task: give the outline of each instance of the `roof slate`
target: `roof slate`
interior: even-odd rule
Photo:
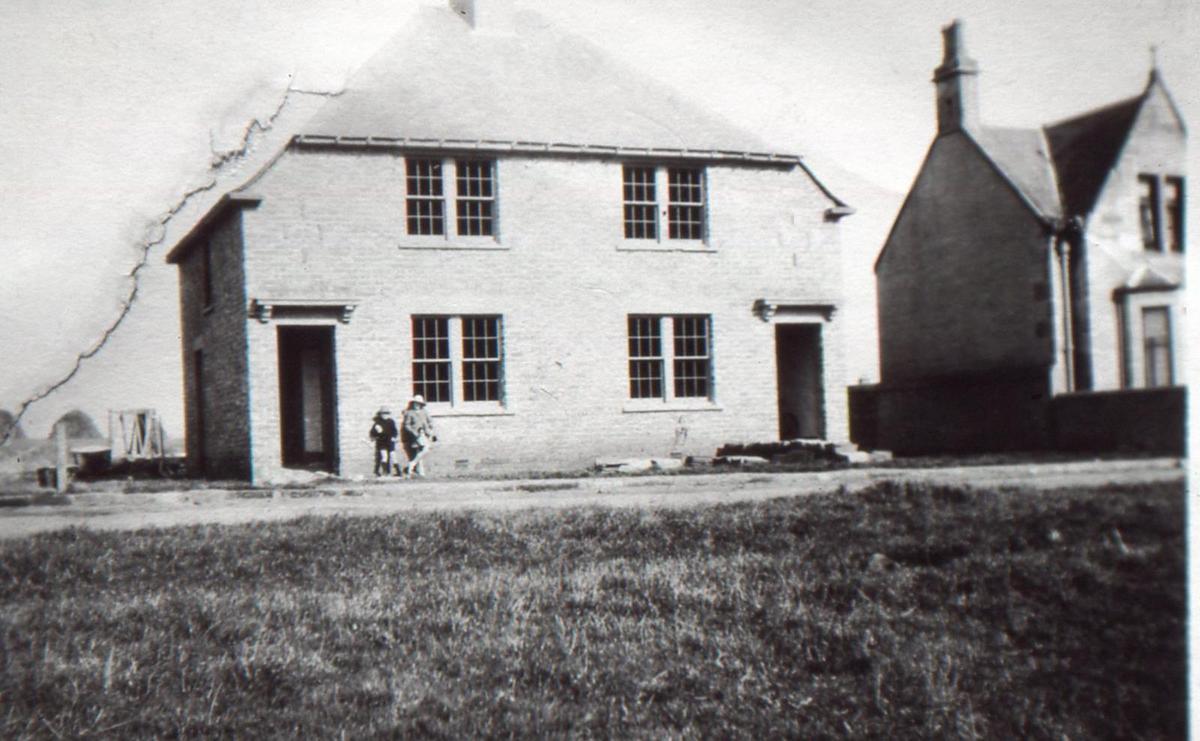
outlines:
[[[1114,165],[1136,119],[1146,94],[1144,94],[1047,126],[1045,130],[1058,174],[1060,190],[1066,213],[1073,215],[1085,215],[1092,209],[1110,170]]]
[[[1086,216],[1094,206],[1110,170],[1114,167],[1139,113],[1153,86],[1158,83],[1157,75],[1152,73],[1150,82],[1141,94],[1038,129],[973,128],[969,132],[985,153],[1040,215],[1047,217]]]
[[[1043,216],[1056,217],[1061,216],[1061,208],[1053,165],[1045,138],[1040,129],[981,127],[971,130],[971,135],[1002,172],[1008,177],[1019,192],[1027,198],[1036,211]]]
[[[768,147],[754,136],[684,100],[670,88],[617,61],[587,41],[561,31],[528,10],[514,15],[512,34],[473,30],[447,8],[421,7],[412,21],[351,78],[343,95],[331,99],[301,131],[303,135],[320,136],[555,143],[674,149],[701,149],[764,153]]]

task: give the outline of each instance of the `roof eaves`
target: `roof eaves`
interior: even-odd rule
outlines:
[[[233,208],[255,207],[262,201],[261,196],[241,191],[232,191],[222,196],[208,211],[176,244],[168,253],[165,260],[168,264],[179,264],[195,243],[199,241],[195,238],[218,221]]]
[[[745,162],[796,165],[804,167],[801,156],[781,153],[709,149],[643,147],[565,142],[547,142],[516,140],[472,139],[442,139],[407,137],[357,137],[301,134],[294,138],[294,144],[303,147],[368,148],[443,151],[474,151],[504,153],[517,152],[522,153],[634,157],[652,159],[674,159]],[[839,205],[846,205],[830,194],[814,177],[814,181],[829,198]]]
[[[795,166],[802,170],[827,199],[835,205],[825,211],[825,220],[830,221],[837,221],[856,212],[854,208],[836,196],[832,192],[815,174],[803,160],[798,157],[794,161]]]

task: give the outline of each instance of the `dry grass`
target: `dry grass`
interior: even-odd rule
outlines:
[[[333,736],[410,735],[454,738],[509,735],[970,738],[1183,737],[1185,716],[1183,496],[1180,485],[1034,494],[884,485],[858,495],[820,496],[686,510],[607,510],[308,519],[289,523],[112,534],[73,530],[0,545],[0,736]]]

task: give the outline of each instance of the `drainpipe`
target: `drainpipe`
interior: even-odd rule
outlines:
[[[1076,391],[1076,375],[1074,345],[1074,327],[1072,277],[1070,272],[1071,252],[1082,231],[1082,223],[1078,216],[1062,220],[1055,220],[1053,226],[1054,252],[1058,261],[1060,285],[1062,334],[1063,338],[1062,351],[1066,380],[1066,392]]]

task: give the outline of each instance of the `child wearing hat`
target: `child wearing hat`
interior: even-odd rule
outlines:
[[[369,435],[375,446],[375,455],[374,476],[387,475],[395,468],[395,474],[399,475],[399,467],[393,463],[393,453],[398,432],[396,423],[390,416],[390,410],[386,407],[381,407],[375,415]]]
[[[425,408],[425,398],[420,394],[416,394],[409,403],[404,414],[401,434],[404,447],[408,460],[404,470],[405,477],[416,475],[423,478],[425,474],[422,459],[429,449],[431,442],[437,439],[428,413]]]

